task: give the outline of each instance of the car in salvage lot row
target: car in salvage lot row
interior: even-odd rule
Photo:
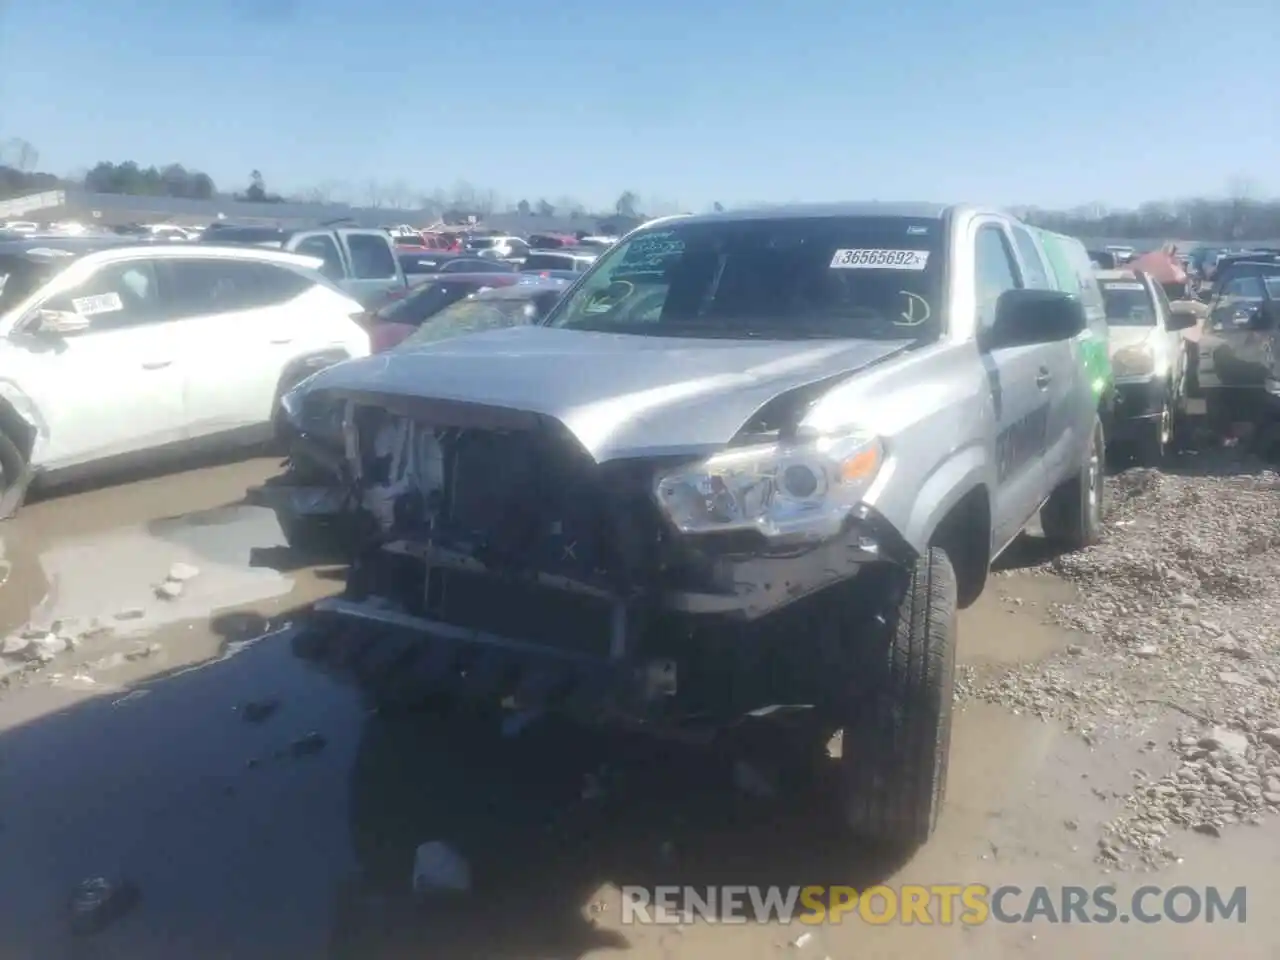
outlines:
[[[486,304],[525,303],[532,305],[534,312],[529,319],[540,317],[556,301],[567,285],[563,280],[533,279],[513,273],[472,274],[451,273],[439,275],[426,283],[414,288],[408,296],[391,301],[369,315],[367,323],[374,353],[392,348],[428,323],[433,330],[466,332],[467,324],[455,325],[456,318],[467,313],[466,309],[449,313],[456,304],[474,299]],[[520,290],[509,296],[493,292],[518,285]]]
[[[646,224],[604,252],[541,322],[420,343],[320,371],[285,398],[292,417],[339,407],[344,450],[331,489],[298,487],[295,503],[329,500],[333,513],[311,517],[318,525],[351,514],[363,529],[342,597],[322,601],[295,643],[299,654],[362,686],[374,700],[424,699],[443,694],[519,710],[558,710],[588,722],[619,722],[662,735],[712,737],[750,717],[787,715],[787,755],[819,758],[834,732],[844,732],[833,795],[853,835],[910,848],[930,836],[943,798],[949,746],[958,609],[982,594],[992,562],[1038,513],[1045,534],[1067,550],[1096,543],[1102,534],[1103,412],[1085,348],[1089,324],[1076,277],[1054,270],[1041,236],[1008,214],[977,207],[878,203],[673,217]],[[1092,284],[1088,256],[1076,240],[1072,253]],[[284,527],[300,515],[278,507]]]
[[[1209,328],[1206,334],[1206,346],[1211,352],[1214,373],[1218,381],[1218,401],[1231,419],[1259,419],[1270,426],[1280,420],[1280,256],[1264,255],[1232,261],[1221,268],[1209,309]]]
[[[152,456],[163,447],[256,442],[270,436],[283,393],[324,365],[369,354],[369,337],[357,321],[362,306],[316,271],[318,259],[278,251],[197,244],[96,246],[39,240],[0,246],[0,460],[0,497],[5,517],[17,508],[30,482],[103,467],[110,461]]]
[[[1157,464],[1171,448],[1185,422],[1190,370],[1189,344],[1183,333],[1196,327],[1199,318],[1186,308],[1175,308],[1168,299],[1163,287],[1146,273],[1117,269],[1096,272],[1106,307],[1111,362],[1117,394],[1109,440],[1114,443],[1131,442],[1137,447],[1139,458],[1149,464]]]

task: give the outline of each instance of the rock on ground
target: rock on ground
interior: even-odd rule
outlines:
[[[1077,601],[1052,606],[1048,616],[1060,626],[1095,638],[1088,646],[1079,643],[1047,661],[994,674],[963,668],[958,678],[958,697],[984,700],[1064,723],[1090,743],[1106,737],[1141,737],[1172,714],[1184,731],[1169,747],[1169,774],[1140,778],[1121,816],[1108,825],[1098,859],[1118,866],[1133,859],[1152,867],[1176,857],[1167,840],[1171,827],[1217,829],[1239,822],[1254,822],[1280,807],[1280,641],[1280,476],[1266,464],[1232,449],[1187,458],[1173,470],[1131,469],[1107,479],[1108,532],[1102,545],[1047,561],[1031,572],[1059,576],[1080,588]]]

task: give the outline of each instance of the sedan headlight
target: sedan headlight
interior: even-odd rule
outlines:
[[[698,534],[727,531],[755,530],[772,539],[821,539],[838,533],[848,515],[860,503],[882,466],[885,451],[879,436],[857,430],[792,444],[771,444],[724,451],[702,462],[660,475],[655,482],[655,498],[675,527],[683,533]]]
[[[1163,344],[1150,338],[1143,342],[1121,348],[1115,351],[1112,357],[1113,374],[1118,377],[1139,377],[1155,375],[1164,376],[1168,372],[1169,358]]]

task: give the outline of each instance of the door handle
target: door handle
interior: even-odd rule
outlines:
[[[272,338],[269,342],[274,345],[283,345],[292,343],[294,338],[290,337],[283,338]]]
[[[143,362],[142,367],[146,370],[155,370],[165,368],[171,365],[173,361],[171,360],[156,360]]]
[[[1047,367],[1041,367],[1036,378],[1036,384],[1038,388],[1042,390],[1047,389],[1052,379],[1052,377]]]

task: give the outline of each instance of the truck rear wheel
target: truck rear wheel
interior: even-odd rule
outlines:
[[[1042,509],[1040,519],[1043,532],[1047,538],[1060,543],[1069,550],[1076,550],[1097,544],[1101,540],[1104,504],[1103,466],[1105,455],[1105,441],[1101,419],[1095,418],[1091,444],[1078,473],[1054,490]]]
[[[957,577],[945,551],[932,548],[915,563],[900,602],[887,615],[871,661],[867,692],[857,705],[854,719],[844,727],[840,764],[841,802],[846,822],[856,839],[911,851],[925,843],[932,833],[943,801],[950,744],[957,623]]]

